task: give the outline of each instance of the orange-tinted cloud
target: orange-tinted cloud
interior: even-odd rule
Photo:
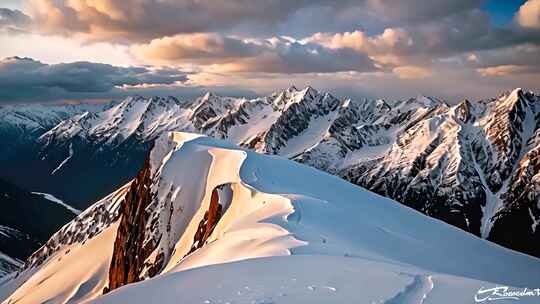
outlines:
[[[400,79],[421,79],[426,78],[432,75],[432,71],[429,69],[424,67],[412,66],[401,66],[393,69],[393,73],[397,75]]]
[[[226,29],[249,22],[261,24],[271,24],[285,19],[300,8],[320,3],[333,3],[329,0],[310,1],[306,0],[275,0],[271,1],[261,0],[143,0],[131,1],[105,0],[71,0],[67,1],[45,0],[27,0],[31,16],[40,31],[57,34],[72,35],[80,35],[90,40],[108,40],[124,42],[131,41],[143,41],[166,36],[171,36],[182,33],[206,32]]]
[[[214,34],[184,34],[154,40],[147,44],[134,46],[133,51],[136,55],[146,60],[162,63],[166,62],[178,64],[196,64],[204,66],[208,70],[219,72],[250,72],[273,73],[328,73],[340,71],[371,71],[375,69],[372,61],[364,54],[345,48],[333,49],[314,43],[306,43],[284,38],[258,39],[242,39]]]
[[[531,28],[540,29],[540,0],[529,0],[521,6],[516,16],[517,22],[522,26],[527,28]]]

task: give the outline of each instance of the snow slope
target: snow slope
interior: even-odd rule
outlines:
[[[139,283],[127,286],[93,301],[91,303],[203,303],[271,304],[276,303],[306,304],[351,303],[415,304],[468,303],[474,303],[474,294],[483,286],[491,286],[491,283],[443,274],[426,272],[414,267],[347,257],[312,255],[301,256],[293,255],[286,257],[269,257],[203,267],[180,272],[167,274]],[[535,303],[533,299],[524,299],[521,303]],[[504,300],[499,303],[512,303]]]
[[[160,137],[150,155],[147,164],[134,181],[96,204],[65,227],[29,260],[29,265],[17,277],[0,286],[0,297],[7,303],[65,303],[93,299],[97,303],[290,303],[335,303],[346,302],[407,303],[460,303],[473,300],[478,288],[501,284],[518,287],[535,287],[540,280],[540,261],[483,240],[328,174],[276,156],[268,156],[241,149],[229,143],[194,134],[174,132]],[[117,271],[122,268],[135,276],[125,280]],[[104,295],[100,296],[101,290],[126,285]],[[138,267],[126,264],[133,257]],[[535,303],[533,299],[524,299],[523,303]]]
[[[16,301],[23,303],[65,303],[69,300],[75,303],[100,295],[107,280],[107,273],[110,262],[117,226],[115,222],[118,218],[118,210],[120,201],[126,193],[125,186],[93,205],[51,237],[49,241],[28,259],[22,271],[18,273],[10,280],[0,283],[0,299],[3,300],[9,296],[5,303]]]

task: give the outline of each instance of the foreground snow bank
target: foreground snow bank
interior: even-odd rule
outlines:
[[[429,273],[410,266],[397,265],[350,257],[293,255],[286,257],[274,257],[253,259],[237,262],[203,267],[160,276],[150,280],[124,287],[110,294],[95,300],[93,303],[244,303],[248,304],[293,303],[301,304],[328,303],[419,303],[425,303],[474,303],[474,296],[479,288],[493,284],[447,275]]]
[[[187,133],[172,133],[158,140],[150,156],[151,184],[151,200],[145,208],[148,218],[144,231],[146,244],[155,244],[144,258],[145,263],[139,274],[145,281],[121,287],[104,296],[98,292],[107,286],[108,268],[91,266],[109,264],[113,250],[116,223],[92,236],[94,241],[83,240],[81,244],[74,243],[48,258],[41,266],[28,270],[15,279],[0,287],[0,294],[7,298],[4,303],[75,303],[92,299],[98,303],[346,303],[471,303],[479,288],[501,285],[535,288],[540,280],[540,261],[488,242],[325,173],[279,157],[267,156],[244,150],[226,142]],[[159,269],[156,275],[149,275],[145,264]],[[116,202],[124,196],[120,190],[109,199]],[[535,303],[536,298],[523,298],[524,303]]]

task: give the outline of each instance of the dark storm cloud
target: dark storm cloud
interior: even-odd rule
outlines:
[[[108,93],[119,87],[143,85],[164,85],[187,81],[187,76],[183,73],[169,69],[157,69],[153,70],[142,67],[118,67],[110,65],[87,62],[80,62],[56,64],[49,65],[27,58],[10,57],[0,61],[0,101],[9,102],[20,100],[37,100],[47,98],[51,96],[70,96],[74,97],[79,95]]]

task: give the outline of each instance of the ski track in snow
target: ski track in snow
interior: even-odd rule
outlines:
[[[40,195],[41,196],[46,199],[50,201],[58,204],[64,207],[76,215],[79,215],[81,212],[81,210],[75,208],[65,203],[64,202],[53,195],[51,194],[39,192],[32,192],[32,194]]]
[[[433,281],[431,275],[407,275],[413,277],[413,282],[405,287],[405,289],[390,299],[384,302],[384,304],[423,304],[428,295],[434,287]]]
[[[74,153],[73,149],[73,145],[71,144],[70,143],[69,150],[69,156],[60,163],[58,167],[54,169],[51,173],[51,175],[53,175],[59,170],[72,158]]]

